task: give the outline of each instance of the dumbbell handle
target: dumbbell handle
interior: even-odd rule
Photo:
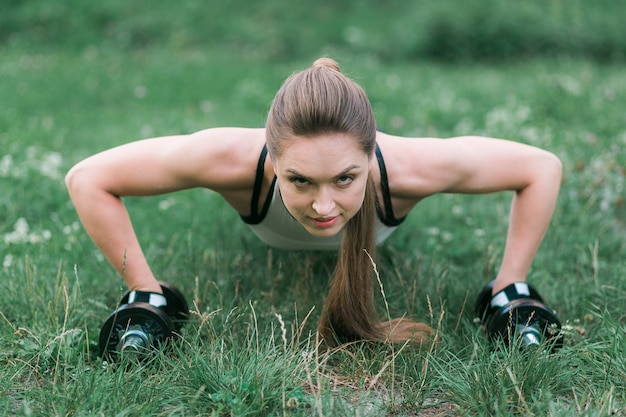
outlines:
[[[118,351],[123,352],[130,350],[140,353],[150,348],[153,342],[153,336],[149,333],[144,331],[142,327],[134,325],[124,332],[124,333],[120,338],[118,345]]]
[[[542,335],[541,331],[534,326],[527,326],[518,324],[517,326],[518,332],[521,338],[521,346],[524,348],[535,348],[541,346]]]

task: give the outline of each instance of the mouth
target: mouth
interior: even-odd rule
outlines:
[[[332,216],[334,217],[329,217],[311,218],[311,222],[318,228],[324,229],[325,228],[329,228],[333,226],[338,220],[340,216]]]

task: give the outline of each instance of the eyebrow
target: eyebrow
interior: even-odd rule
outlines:
[[[349,173],[351,171],[355,169],[362,168],[358,165],[354,164],[355,165],[351,165],[333,177],[334,178],[338,178]],[[308,180],[310,179],[309,177],[300,173],[296,170],[295,169],[287,168],[288,169],[284,169],[285,173],[289,173]]]

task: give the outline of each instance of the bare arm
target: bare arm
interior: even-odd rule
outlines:
[[[125,196],[140,196],[161,194],[194,187],[204,187],[228,193],[236,207],[238,199],[245,201],[251,190],[257,156],[263,142],[263,134],[257,129],[210,129],[193,135],[156,138],[131,143],[99,153],[76,164],[67,174],[66,183],[71,199],[88,234],[131,289],[157,292],[161,291],[140,246],[127,211],[121,199]]]
[[[449,139],[428,139],[404,140],[402,156],[397,158],[399,167],[405,167],[404,178],[400,170],[394,169],[394,177],[403,178],[398,181],[390,182],[390,186],[397,196],[411,207],[420,199],[437,192],[471,193],[484,193],[508,190],[514,191],[510,214],[509,227],[502,262],[494,288],[494,293],[513,282],[524,281],[549,225],[556,203],[561,181],[561,164],[558,158],[551,153],[531,146],[509,141],[479,137],[462,137]],[[395,155],[394,149],[401,144],[391,139],[390,154]]]

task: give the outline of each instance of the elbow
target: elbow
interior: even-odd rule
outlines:
[[[561,160],[556,154],[546,151],[546,160],[544,165],[547,176],[553,180],[556,184],[560,185],[562,181],[563,170],[563,166]]]
[[[517,193],[521,193],[528,189],[542,189],[546,196],[558,194],[562,183],[563,167],[561,160],[558,156],[548,151],[537,148],[534,154],[528,159],[524,161],[526,175],[523,180],[516,189]]]
[[[119,198],[119,196],[111,191],[107,187],[111,185],[106,182],[106,176],[102,169],[87,161],[82,161],[73,166],[66,174],[64,178],[65,185],[71,200],[75,206],[78,204],[82,205],[96,200],[102,198],[103,194]]]
[[[66,174],[64,179],[66,188],[69,194],[71,199],[74,200],[79,194],[84,193],[87,188],[90,187],[90,182],[92,188],[94,182],[90,179],[88,175],[89,171],[83,167],[82,163],[78,163],[71,168]]]
[[[529,161],[529,166],[532,166],[531,175],[523,189],[527,187],[543,189],[547,196],[550,195],[554,196],[558,195],[562,182],[562,176],[563,166],[559,157],[551,152],[541,150],[539,154],[531,161]]]
[[[79,177],[80,177],[78,165],[75,165],[67,172],[64,179],[66,188],[71,196],[76,187],[79,181]]]

